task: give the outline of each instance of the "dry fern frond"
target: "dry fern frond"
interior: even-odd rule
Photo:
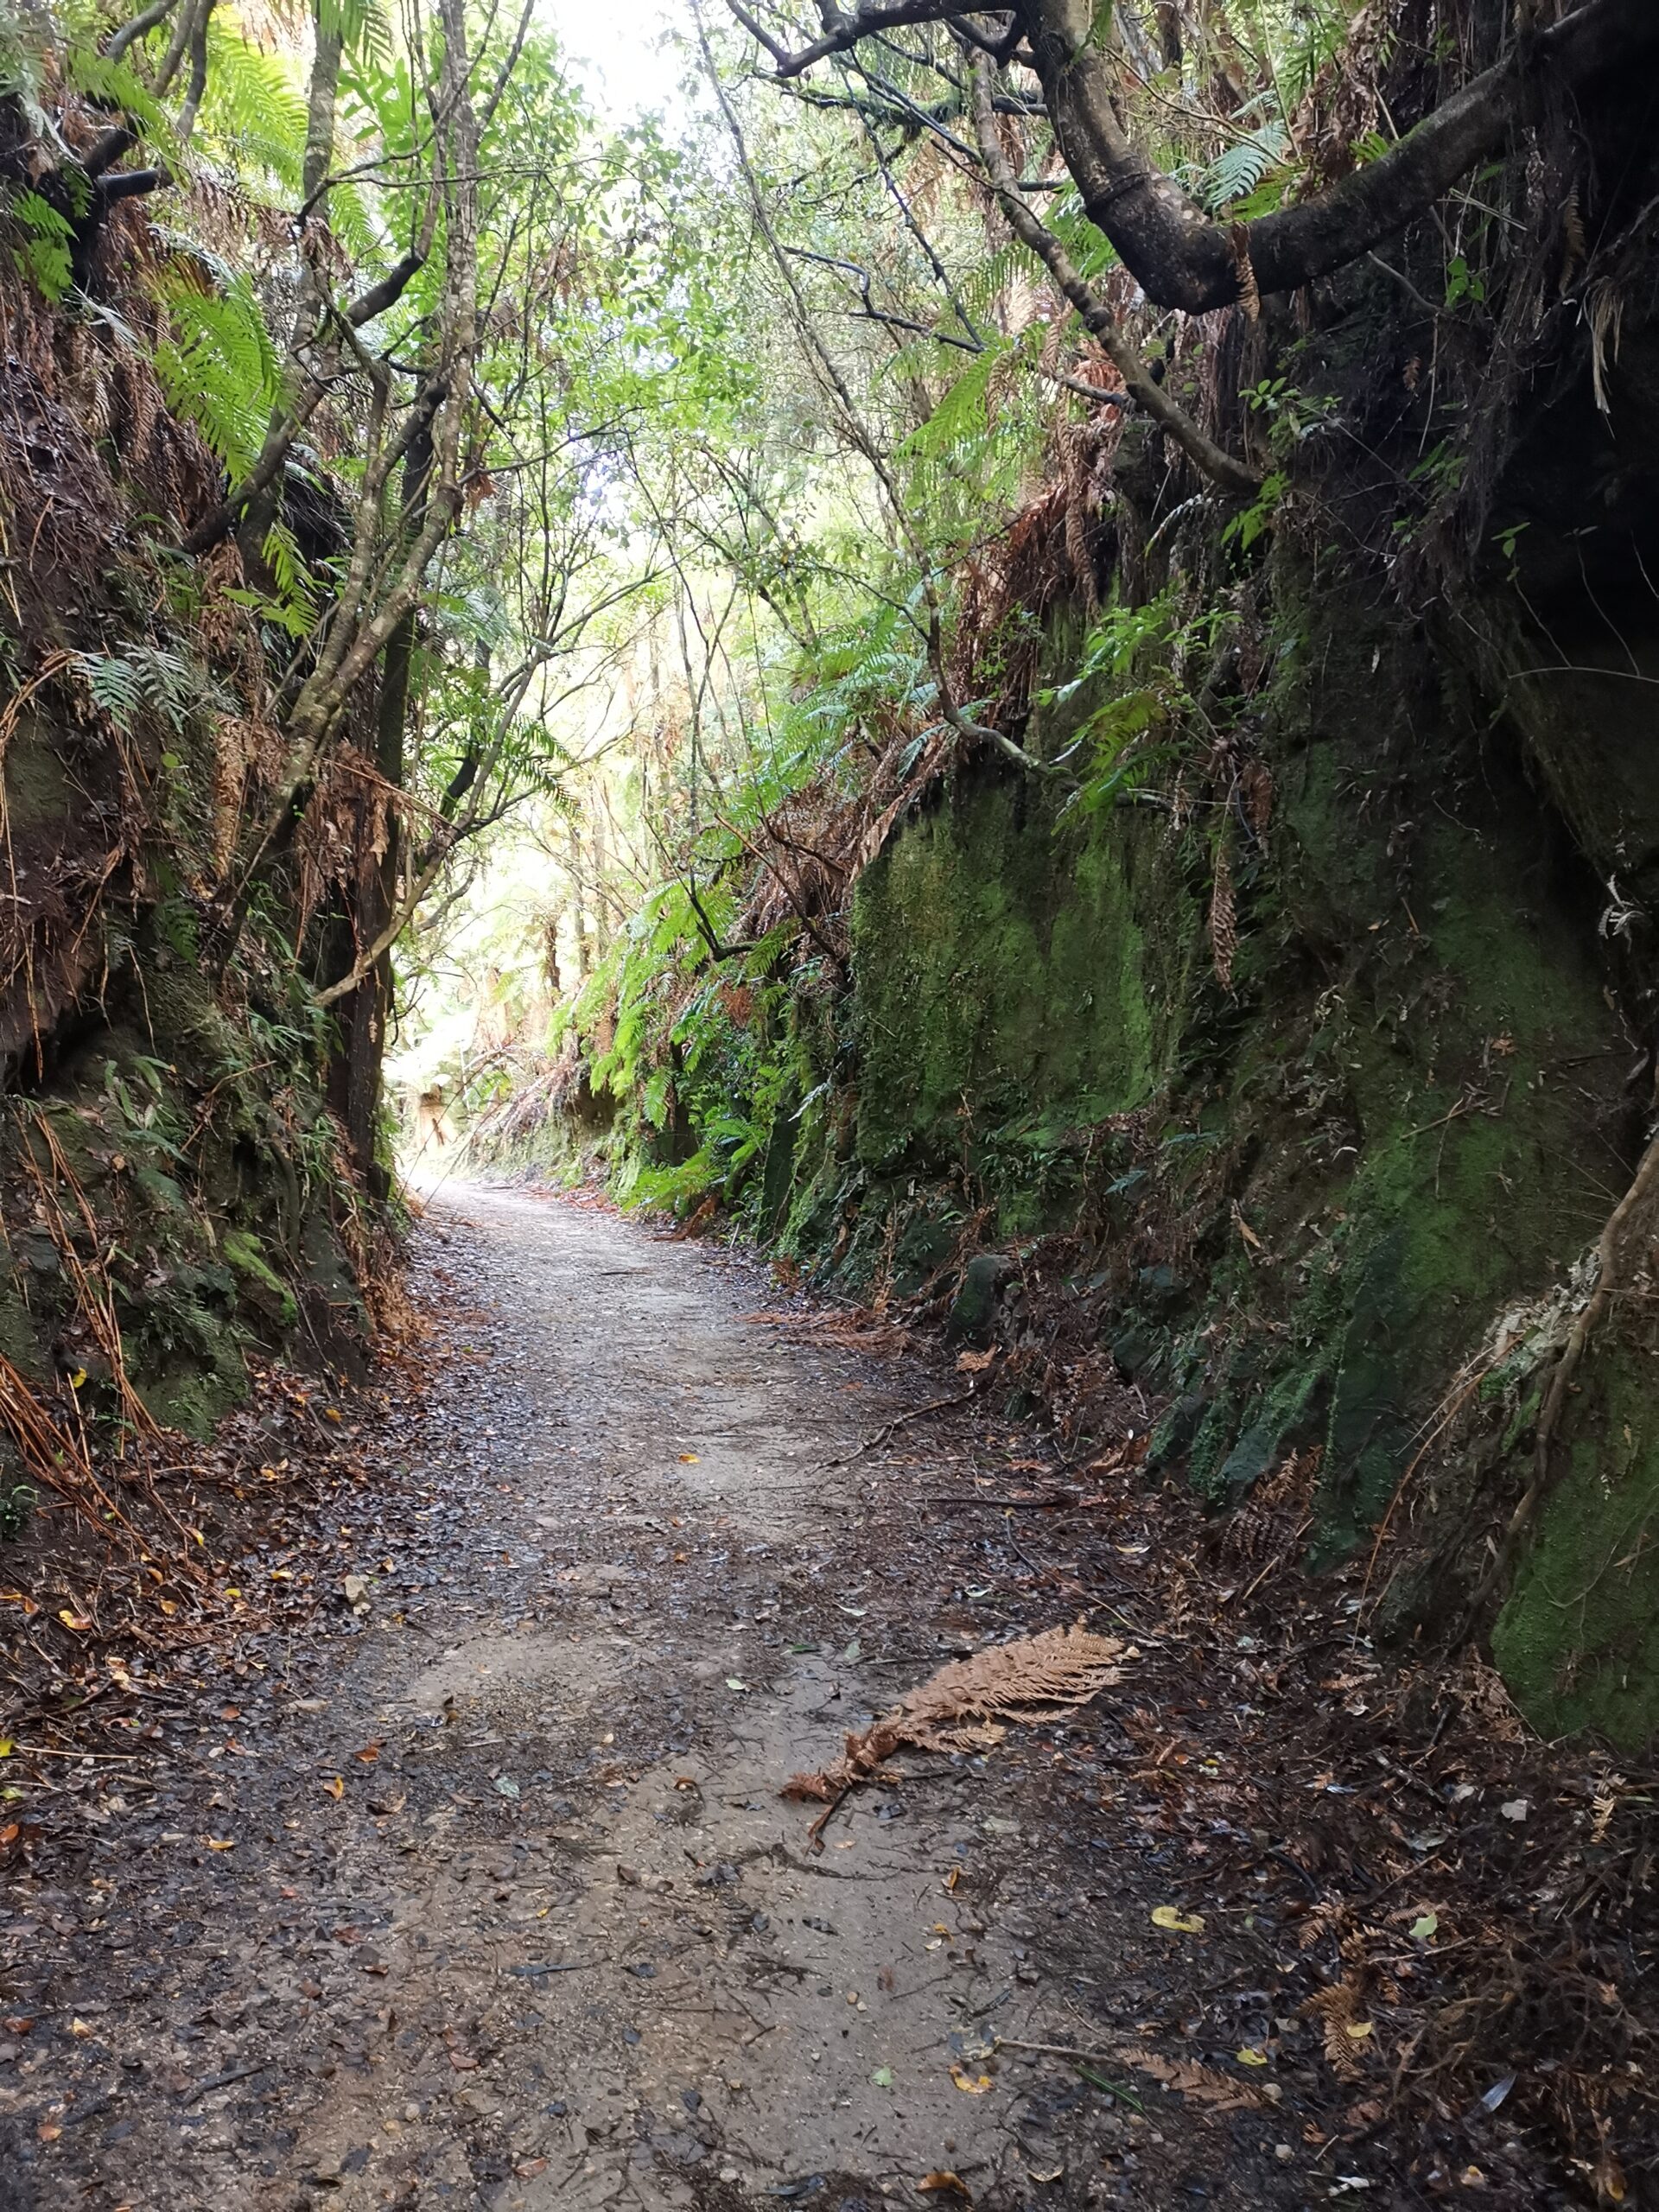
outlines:
[[[1118,2062],[1151,2076],[1182,2095],[1186,2101],[1221,2111],[1258,2108],[1269,2101],[1249,2083],[1193,2061],[1167,2059],[1141,2045],[1122,2047],[1112,2054]]]
[[[835,1804],[849,1789],[871,1777],[901,1745],[945,1750],[982,1749],[1001,1739],[1003,1720],[1037,1721],[1061,1717],[1118,1681],[1125,1647],[1120,1639],[1099,1637],[1074,1625],[995,1646],[947,1665],[864,1732],[847,1735],[842,1757],[821,1770],[791,1776],[782,1795]]]
[[[1348,2082],[1360,2078],[1359,2057],[1370,2032],[1368,2024],[1362,2020],[1362,1993],[1345,1973],[1340,1980],[1315,1993],[1302,2007],[1304,2013],[1319,2021],[1325,2057],[1338,2078]]]
[[[1209,923],[1215,975],[1224,988],[1230,991],[1233,965],[1238,944],[1235,899],[1228,851],[1224,842],[1217,848]]]

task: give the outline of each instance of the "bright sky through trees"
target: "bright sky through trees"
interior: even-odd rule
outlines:
[[[683,105],[681,85],[684,57],[661,43],[666,29],[690,29],[690,7],[675,7],[670,0],[612,0],[597,10],[583,0],[543,0],[542,18],[568,53],[596,105],[620,122],[647,111],[662,113],[671,124]]]

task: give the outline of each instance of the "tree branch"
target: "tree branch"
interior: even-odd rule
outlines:
[[[1213,221],[1173,179],[1156,168],[1135,143],[1118,110],[1113,50],[1096,35],[1100,10],[1087,0],[1020,0],[1008,36],[998,42],[960,20],[969,10],[940,3],[822,9],[823,36],[792,54],[738,0],[728,0],[733,12],[772,55],[779,80],[795,79],[821,60],[904,22],[950,21],[985,60],[1012,58],[1022,33],[1061,151],[1088,213],[1154,304],[1196,314],[1232,305],[1253,288],[1260,295],[1291,289],[1343,268],[1404,228],[1527,121],[1529,105],[1541,86],[1571,93],[1649,54],[1659,44],[1659,7],[1651,0],[1590,0],[1562,21],[1519,39],[1505,58],[1452,94],[1386,153],[1322,194],[1238,226]]]
[[[161,24],[172,12],[178,0],[151,0],[151,3],[114,32],[104,46],[105,58],[118,62],[132,47]]]
[[[819,10],[823,27],[823,35],[806,47],[792,53],[785,43],[775,38],[740,0],[727,0],[732,13],[772,57],[779,80],[797,77],[831,54],[849,51],[864,37],[892,29],[953,19],[973,12],[959,0],[889,0],[889,4],[861,5],[849,15],[830,0],[823,0]]]
[[[1261,488],[1261,478],[1219,446],[1152,377],[1141,358],[1123,335],[1111,308],[1072,264],[1064,247],[1020,196],[998,134],[990,100],[991,62],[982,56],[974,63],[973,101],[981,156],[1001,208],[1018,237],[1043,261],[1058,285],[1112,360],[1134,400],[1158,423],[1207,477],[1236,496],[1252,499]]]

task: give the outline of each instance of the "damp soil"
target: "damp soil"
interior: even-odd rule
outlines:
[[[779,1325],[781,1295],[758,1266],[565,1199],[469,1186],[436,1195],[416,1236],[416,1285],[436,1320],[426,1375],[381,1424],[382,1475],[318,1520],[315,1556],[339,1592],[304,1636],[255,1644],[168,1713],[147,1770],[112,1770],[85,1827],[35,1855],[0,1920],[0,2209],[245,2212],[290,2207],[684,2208],[942,2206],[1302,2207],[1345,2196],[1376,2205],[1426,2202],[1374,2126],[1338,2123],[1355,2093],[1322,2069],[1289,1918],[1317,1885],[1264,1831],[1157,1813],[1160,1760],[1135,1667],[1180,1669],[1126,1583],[1054,1567],[1052,1525],[998,1505],[1043,1483],[1053,1441],[960,1400],[971,1376],[909,1354],[878,1361],[824,1327]],[[1126,1687],[981,1757],[909,1751],[824,1824],[779,1788],[949,1658],[1079,1618],[1127,1641]],[[1096,1513],[1091,1538],[1132,1573],[1156,1541],[1144,1522]],[[1217,1713],[1208,1771],[1219,1778],[1239,1721]],[[1217,1906],[1213,1867],[1239,1841],[1231,1903]]]

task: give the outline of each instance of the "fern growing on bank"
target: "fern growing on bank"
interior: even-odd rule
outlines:
[[[155,367],[169,404],[177,414],[194,423],[214,454],[236,476],[245,476],[259,454],[280,390],[279,359],[251,280],[245,274],[227,272],[221,289],[210,289],[175,267],[163,273],[157,286],[168,310],[170,333],[156,348]]]

